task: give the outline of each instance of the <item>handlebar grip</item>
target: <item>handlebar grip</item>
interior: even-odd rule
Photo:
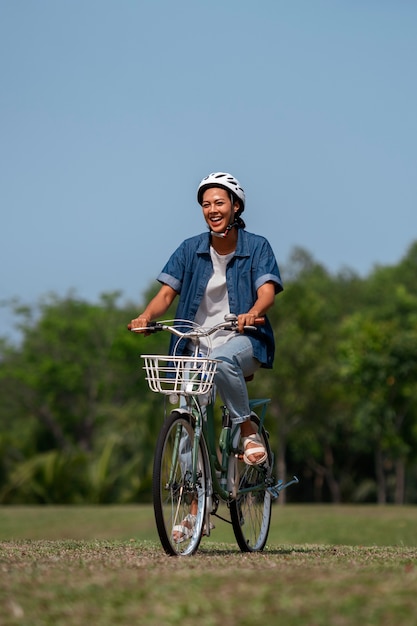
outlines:
[[[148,329],[148,327],[138,328],[134,327],[133,328],[131,323],[130,322],[127,326],[127,329],[130,331],[138,333],[147,333],[151,331],[153,329]]]
[[[254,325],[257,326],[261,326],[265,325],[265,317],[256,317],[255,320]]]
[[[140,328],[132,328],[132,324],[130,323],[126,326],[129,331],[147,334],[163,330],[163,328],[161,324],[157,322],[151,321],[146,327]]]

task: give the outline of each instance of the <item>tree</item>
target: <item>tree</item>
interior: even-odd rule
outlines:
[[[415,281],[417,247],[415,243],[396,267],[376,267],[368,278],[360,278],[348,270],[332,275],[305,250],[295,249],[283,271],[285,290],[269,314],[276,335],[276,356],[274,370],[260,372],[249,393],[272,398],[267,426],[277,458],[279,478],[287,479],[287,466],[302,479],[299,488],[288,491],[288,497],[310,501],[342,500],[416,501],[417,491],[412,484],[417,472],[417,392],[416,388],[417,314],[417,285]],[[0,502],[136,502],[150,497],[152,462],[156,438],[163,418],[163,399],[149,390],[142,371],[141,353],[167,353],[169,336],[163,333],[145,337],[126,332],[126,323],[139,312],[136,304],[120,304],[120,293],[104,294],[97,304],[88,303],[71,294],[62,299],[50,294],[33,307],[13,304],[22,341],[13,343],[0,339]],[[144,297],[147,302],[159,287],[153,283]],[[165,317],[173,319],[175,304]]]
[[[272,410],[278,421],[281,472],[286,470],[283,458],[287,450],[302,472],[304,485],[309,484],[308,476],[312,476],[313,489],[311,493],[304,492],[304,497],[319,500],[323,499],[323,489],[326,484],[331,500],[338,502],[342,497],[342,479],[341,462],[345,456],[343,443],[349,427],[347,405],[339,375],[337,359],[335,357],[340,319],[349,307],[353,307],[361,294],[362,284],[356,275],[347,272],[334,278],[304,250],[296,249],[290,259],[290,280],[283,294],[278,300],[273,316],[277,347],[276,363],[273,376],[275,381],[275,398],[272,404]]]
[[[356,399],[356,411],[355,424],[358,435],[368,442],[368,448],[374,450],[378,503],[385,503],[388,498],[387,469],[393,467],[395,471],[394,499],[396,503],[404,503],[405,469],[406,463],[414,457],[417,409],[417,322],[417,297],[410,293],[404,285],[397,285],[382,302],[380,297],[374,299],[375,305],[366,310],[352,314],[344,323],[344,340],[341,344],[342,357],[344,361],[343,374],[351,386]],[[391,271],[378,269],[370,283],[370,293],[376,294],[382,284],[387,284],[387,276]]]
[[[96,306],[70,296],[62,300],[52,295],[40,303],[39,312],[27,307],[17,308],[22,336],[21,346],[13,347],[3,342],[0,366],[0,391],[4,400],[0,409],[1,430],[13,445],[3,463],[3,479],[8,482],[0,492],[0,498],[11,500],[24,497],[25,501],[49,501],[50,496],[62,501],[76,501],[93,498],[97,501],[134,500],[142,490],[149,491],[151,462],[158,421],[143,415],[145,410],[153,417],[158,398],[149,391],[141,371],[138,338],[126,331],[126,322],[134,316],[133,310],[117,308],[116,304],[119,294],[106,294]],[[64,468],[72,475],[73,491],[65,494],[57,485],[63,482]],[[84,478],[80,483],[76,481],[77,467]],[[149,341],[151,349],[158,340],[152,337]]]

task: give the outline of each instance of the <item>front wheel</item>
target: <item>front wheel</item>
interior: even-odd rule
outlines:
[[[232,500],[230,504],[230,514],[236,540],[240,549],[245,552],[261,551],[265,546],[269,532],[271,517],[271,496],[266,488],[265,479],[270,476],[272,469],[272,456],[266,431],[262,427],[260,434],[263,444],[267,451],[268,457],[266,462],[261,466],[250,466],[239,460],[238,465],[239,486],[236,499]],[[251,419],[258,430],[259,427],[259,418],[253,413]]]
[[[153,501],[156,525],[161,543],[167,554],[174,556],[192,555],[198,548],[202,534],[206,502],[206,487],[207,465],[201,442],[195,455],[196,459],[193,465],[194,436],[193,419],[189,414],[174,410],[165,421],[160,432],[156,446],[153,471]]]

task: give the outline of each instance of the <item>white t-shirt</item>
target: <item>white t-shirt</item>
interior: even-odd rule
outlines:
[[[234,252],[224,255],[219,255],[211,245],[210,251],[214,272],[209,280],[202,300],[195,317],[195,322],[203,327],[211,327],[218,323],[224,322],[224,316],[230,313],[229,302],[226,281],[226,268],[229,262],[234,255]],[[219,330],[208,338],[202,339],[201,346],[204,350],[211,342],[211,349],[224,343],[233,336],[232,332]]]

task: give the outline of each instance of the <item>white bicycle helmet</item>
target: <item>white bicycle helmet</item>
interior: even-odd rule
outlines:
[[[219,187],[231,192],[240,202],[240,212],[243,212],[245,207],[245,193],[238,180],[229,173],[219,172],[215,173],[211,173],[200,182],[197,192],[197,199],[199,204],[201,205],[204,191],[209,188]]]

